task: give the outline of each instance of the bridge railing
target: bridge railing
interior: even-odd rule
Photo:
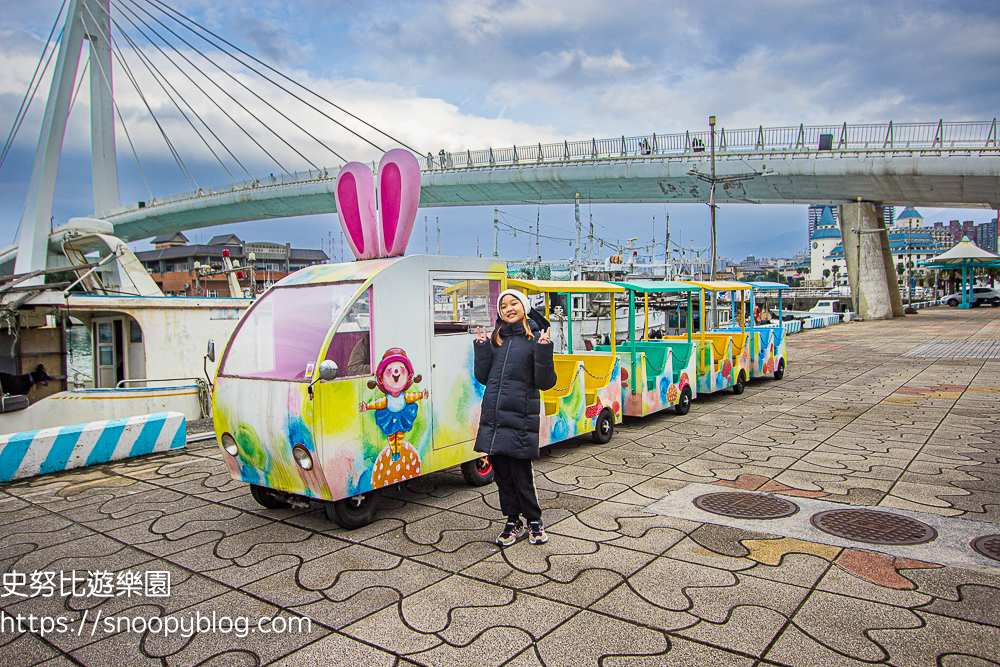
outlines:
[[[721,156],[738,154],[892,152],[952,152],[999,151],[997,120],[978,122],[957,122],[837,125],[736,129],[719,128],[716,133],[716,153]],[[429,153],[421,158],[421,167],[426,171],[534,164],[553,162],[669,157],[704,157],[710,150],[710,131],[704,131],[573,141],[449,152]],[[235,182],[157,198],[149,202],[127,205],[105,215],[109,216],[143,207],[217,194],[336,178],[338,166],[316,170],[270,175],[258,179]]]
[[[721,155],[744,153],[847,151],[966,151],[998,148],[996,120],[981,122],[872,124],[808,126],[727,130],[721,127],[716,133],[716,152]],[[710,150],[710,131],[702,131],[576,141],[450,152],[428,153],[424,158],[423,169],[430,170],[513,165],[575,160],[602,160],[631,157],[704,155]]]

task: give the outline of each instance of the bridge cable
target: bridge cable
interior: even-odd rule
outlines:
[[[63,0],[62,4],[45,43],[37,64],[20,105],[7,138],[0,153],[0,165],[1,167],[11,148],[16,135],[39,88],[53,56],[57,51],[64,32],[64,28],[60,30],[59,34],[54,43],[51,42],[67,0]],[[50,42],[53,48],[49,51]],[[43,69],[39,75],[39,68]],[[42,64],[44,59],[44,68]]]
[[[166,133],[162,125],[157,118],[145,96],[142,92],[126,61],[119,53],[120,48],[116,48],[111,51],[125,72],[127,77],[130,81],[153,119],[184,178],[192,188],[197,189],[197,185],[179,155]],[[117,47],[117,41],[112,38],[113,44]]]
[[[193,107],[183,96],[170,81],[152,62],[151,58],[142,52],[138,46],[121,27],[117,22],[112,19],[113,23],[120,31],[135,52],[139,55],[140,59],[148,62],[147,69],[151,67],[156,71],[162,81],[158,80],[157,81],[162,89],[164,81],[178,97],[205,128],[222,147],[247,174],[251,179],[253,178],[239,160],[219,137],[215,133],[211,128],[201,117]],[[181,113],[199,136],[216,159],[236,183],[236,178],[193,124],[181,109]],[[170,98],[170,93],[165,90],[164,91]]]
[[[129,0],[130,3],[137,6],[153,20],[159,24],[202,57],[243,88],[294,126],[344,162],[348,161],[342,156],[293,120],[289,116],[267,101],[251,88],[242,82],[182,37],[151,14],[146,10],[138,6],[135,0]],[[231,99],[238,104],[273,134],[315,169],[321,170],[321,168],[296,149],[268,125],[262,122],[212,79],[193,62],[177,49],[177,53],[217,87]],[[166,43],[168,43],[166,39],[147,23],[136,15],[139,20]],[[125,8],[121,2],[115,2],[119,8]],[[377,146],[372,144],[376,149],[383,150]],[[129,8],[129,11],[135,15],[134,11]],[[265,80],[271,81],[264,76]]]
[[[218,141],[218,138],[204,122],[198,114],[155,65],[141,50],[128,34],[121,30],[123,36],[146,67],[171,101],[222,167],[230,176],[235,184],[236,178],[180,106],[173,98],[164,85],[164,80],[177,96],[191,111],[195,116]],[[112,20],[117,28],[122,29],[116,21]],[[224,144],[219,140],[225,149]]]
[[[236,46],[227,40],[165,4],[160,0],[146,0],[151,4],[162,6],[161,11],[175,15],[170,17],[180,25],[184,25],[177,17],[189,23],[276,74],[282,78],[328,104],[420,156],[421,152],[366,121],[298,82],[271,66]],[[382,152],[385,151],[360,134],[330,116],[283,87],[252,67],[245,65],[251,70],[263,77],[277,87],[296,98],[328,119]],[[189,30],[201,38],[238,62],[245,64],[205,37],[189,27],[185,26]]]
[[[170,83],[169,79],[161,73],[161,77],[167,82],[180,98],[184,101],[186,105],[198,119],[202,124],[212,135],[218,142],[234,160],[243,170],[248,176],[252,180],[254,178],[242,163],[236,156],[228,147],[216,134],[206,122],[197,113],[190,103],[185,99],[181,95],[179,91]],[[118,22],[112,19],[113,23],[115,24],[130,43],[135,51],[139,51],[138,47],[135,45],[134,41],[128,38],[128,36],[118,23]],[[166,53],[165,53],[151,40],[149,40],[151,44],[157,48],[160,52],[166,58],[180,70],[184,73],[169,57]],[[200,87],[198,87],[196,83],[188,77],[189,80],[204,94],[211,100],[211,97],[206,94]],[[236,178],[227,168],[226,170],[235,182]],[[139,31],[141,34],[142,32],[140,29]],[[222,113],[225,113],[224,109]],[[125,18],[128,19],[127,15]],[[133,22],[133,26],[135,25]]]
[[[115,2],[119,9],[127,9],[141,23],[169,47],[172,49],[208,80],[212,82],[220,91],[228,97],[249,115],[294,152],[307,162],[314,168],[318,170],[321,169],[317,165],[313,163],[272,128],[257,116],[220,85],[179,50],[175,48],[172,44],[144,20],[140,17],[130,8],[126,7],[119,2]],[[251,89],[230,74],[192,45],[168,28],[169,27],[163,26],[169,31],[204,58],[216,66],[216,68],[242,86],[249,92],[265,103],[291,123],[299,127],[297,124],[280,111],[270,105],[265,101]],[[281,164],[281,163],[268,152],[263,147],[260,143],[253,139],[246,130],[243,130],[242,126],[226,112],[222,110],[224,114],[251,138],[268,156],[273,161],[278,165],[281,170],[287,173],[290,171]],[[189,77],[186,77],[204,94],[214,103],[214,99]],[[317,140],[319,143],[332,152],[339,158],[343,159],[340,155]],[[188,75],[174,62],[175,67],[184,74]],[[150,38],[141,31],[143,30],[137,28],[148,40]],[[150,15],[154,22],[156,19]],[[148,15],[150,14],[144,10],[143,11]]]
[[[206,96],[209,100],[213,102],[218,109],[239,129],[256,145],[267,155],[269,159],[273,162],[283,171],[287,171],[287,169],[265,148],[236,120],[220,105],[215,100],[215,99],[204,90],[188,76],[187,78],[198,88],[200,92]],[[235,156],[225,144],[220,140],[220,142],[223,146],[240,166],[248,175],[251,180],[255,180],[255,178],[246,168]],[[263,125],[265,124],[251,112],[248,110],[241,104],[230,96],[236,104],[242,108],[253,118]],[[165,54],[164,55],[179,70],[187,76],[179,66]],[[141,30],[141,29],[136,28],[141,33],[155,46],[157,46],[153,41],[148,38]],[[163,39],[158,33],[156,33],[167,45],[172,47],[167,40]],[[212,81],[212,79],[206,75],[202,72],[201,72],[206,78]],[[127,19],[135,25],[134,21],[133,23],[127,16],[125,18]],[[220,88],[224,94],[226,91]],[[218,87],[218,84],[214,84]]]
[[[77,84],[69,106],[69,111],[67,115],[71,114],[73,108],[74,108],[77,98],[90,66],[90,59],[89,56],[80,75],[80,78]]]

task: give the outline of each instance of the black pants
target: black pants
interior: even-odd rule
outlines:
[[[532,464],[531,459],[518,459],[503,455],[490,455],[490,462],[494,471],[494,480],[498,488],[501,510],[506,517],[513,518],[523,515],[528,523],[541,520],[541,510],[538,503],[533,477]]]

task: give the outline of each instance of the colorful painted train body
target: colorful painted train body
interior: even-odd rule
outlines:
[[[782,323],[784,313],[781,294],[788,286],[780,283],[766,282],[749,282],[751,296],[747,302],[752,311],[743,313],[745,331],[749,338],[750,351],[749,378],[754,378],[772,375],[777,379],[782,379],[787,362],[786,328]],[[777,319],[771,322],[771,310],[762,292],[771,292],[777,294]],[[737,322],[739,317],[736,307],[737,300],[734,295],[732,299],[732,321]],[[734,326],[720,330],[735,333],[742,330]]]
[[[473,332],[480,326],[492,329],[497,319],[496,301],[506,282],[506,265],[503,261],[416,255],[308,267],[280,281],[247,311],[226,347],[213,392],[215,430],[233,478],[250,484],[255,498],[265,507],[282,507],[303,497],[326,501],[327,516],[348,528],[364,524],[373,517],[377,490],[425,474],[462,464],[466,477],[475,483],[490,481],[492,472],[473,450],[484,388],[474,377]],[[540,441],[543,446],[621,422],[620,366],[614,354],[589,357],[556,354],[557,384],[553,391],[543,392]]]
[[[750,335],[744,330],[742,319],[739,327],[734,329],[709,330],[706,309],[707,297],[713,293],[732,292],[734,301],[740,295],[742,311],[742,294],[752,288],[748,284],[729,281],[686,281],[686,283],[699,291],[699,331],[692,336],[689,329],[689,336],[668,336],[664,340],[675,342],[688,341],[694,344],[693,353],[696,359],[697,393],[712,393],[732,387],[735,393],[742,393],[746,382],[750,377],[751,355]]]

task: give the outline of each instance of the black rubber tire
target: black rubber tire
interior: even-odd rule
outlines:
[[[995,308],[999,306],[1000,306],[1000,300],[993,300],[991,303],[991,307]]]
[[[487,456],[483,456],[476,459],[461,464],[461,469],[463,477],[468,485],[479,487],[487,485],[493,482],[494,478],[494,471]]]
[[[736,383],[732,387],[733,393],[738,395],[744,393],[746,383],[746,379],[743,371],[740,371]]]
[[[600,413],[597,418],[595,426],[595,430],[591,433],[593,441],[599,444],[605,444],[609,442],[613,436],[614,430],[614,417],[612,411],[605,407]]]
[[[327,518],[342,528],[351,530],[368,525],[374,520],[378,507],[381,495],[381,490],[377,489],[370,492],[332,502],[326,502],[324,508]]]
[[[251,484],[250,489],[251,495],[256,502],[261,506],[267,509],[280,509],[289,508],[291,505],[280,498],[274,490],[267,487]]]
[[[959,305],[959,301],[956,299],[950,299],[946,302],[949,307],[956,307]]]
[[[785,370],[785,364],[783,359],[779,361],[779,364],[773,375],[775,380],[779,380],[783,379],[784,374]]]
[[[689,412],[691,405],[691,395],[692,393],[690,387],[685,386],[681,392],[678,403],[674,406],[676,414],[681,415],[685,415]]]

